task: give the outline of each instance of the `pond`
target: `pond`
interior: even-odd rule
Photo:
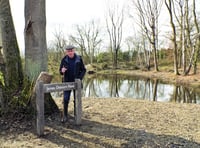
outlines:
[[[191,103],[194,103],[199,104],[200,102],[200,90],[196,90],[192,88],[186,87],[179,85],[169,84],[165,83],[160,80],[156,79],[152,79],[132,76],[112,75],[86,75],[83,81],[83,85],[82,96],[85,97],[106,98],[116,97],[123,98],[137,99],[154,101],[167,102]],[[58,94],[62,95],[61,93]]]

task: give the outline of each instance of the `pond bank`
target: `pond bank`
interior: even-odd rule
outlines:
[[[130,99],[120,98],[83,98],[83,115],[82,126],[75,126],[72,118],[68,124],[60,124],[60,116],[56,114],[48,117],[46,117],[45,136],[39,139],[35,134],[36,133],[34,128],[33,121],[29,121],[21,123],[22,128],[11,126],[12,128],[1,130],[0,137],[0,141],[3,147],[68,147],[72,148],[81,147],[91,148],[95,147],[97,148],[104,147],[109,148],[134,147],[138,148],[145,147],[159,147],[163,148],[168,147],[190,147],[195,148],[200,147],[200,105],[194,104],[165,103],[148,101]],[[62,108],[62,98],[56,99],[55,100],[61,110]],[[73,116],[73,102],[71,99],[69,111],[71,116]],[[25,124],[31,124],[28,126],[22,126]],[[1,129],[4,126],[0,126]]]
[[[176,84],[185,85],[190,86],[196,88],[200,88],[200,72],[199,72],[196,74],[192,74],[186,75],[186,76],[182,74],[178,75],[175,75],[173,72],[161,71],[156,72],[152,70],[151,71],[135,70],[117,70],[113,72],[109,70],[104,70],[106,71],[100,71],[96,73],[99,74],[111,74],[113,73],[123,75],[134,76],[138,76],[150,78],[156,78],[162,80],[164,82]]]

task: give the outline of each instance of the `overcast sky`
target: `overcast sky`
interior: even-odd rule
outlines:
[[[50,0],[46,0],[46,7],[47,33],[47,42],[53,37],[53,33],[55,33],[55,29],[61,28],[64,33],[69,33],[72,27],[72,25],[77,24],[82,24],[87,23],[93,19],[97,20],[101,20],[104,16],[105,8],[107,2],[105,1],[111,1],[115,3],[117,3],[124,4],[122,3],[129,1],[127,0],[56,0],[58,1]],[[10,0],[11,9],[13,17],[15,27],[19,45],[21,50],[25,49],[24,48],[24,38],[23,33],[25,21],[24,23],[24,0]]]
[[[55,33],[55,30],[61,29],[66,35],[66,37],[70,34],[72,30],[72,26],[76,24],[86,24],[90,22],[92,20],[99,20],[103,22],[105,25],[105,16],[106,8],[108,8],[108,4],[110,4],[114,5],[114,3],[124,7],[127,8],[128,4],[132,0],[56,0],[58,1],[50,0],[46,0],[46,19],[47,23],[46,27],[47,43],[54,37],[53,33]],[[17,36],[19,46],[22,51],[24,51],[24,35],[23,33],[25,21],[24,23],[24,0],[10,0],[11,9]],[[159,22],[160,28],[159,28],[165,35],[167,34],[163,31],[165,30],[169,31],[169,19],[167,16],[168,14],[165,7],[163,6],[162,12],[160,16],[161,20]],[[123,37],[126,38],[124,37],[135,35],[134,31],[135,27],[133,24],[134,18],[128,20],[128,22],[126,17],[124,24],[125,23],[123,31]],[[128,16],[127,12],[125,12],[126,14],[124,15]],[[165,44],[167,43],[165,39]],[[132,7],[131,10],[133,9]]]

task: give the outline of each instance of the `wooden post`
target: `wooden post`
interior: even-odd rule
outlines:
[[[40,136],[44,134],[44,123],[45,125],[44,120],[44,97],[43,86],[43,82],[41,81],[37,81],[36,88],[36,102],[37,118],[37,122],[36,120],[37,124],[36,122],[37,126],[37,134]]]
[[[77,88],[75,90],[75,99],[74,97],[75,101],[74,99],[75,103],[75,110],[74,108],[75,112],[74,115],[75,113],[75,123],[76,125],[80,125],[81,123],[82,110],[82,106],[81,91],[82,88],[81,87],[82,83],[80,79],[75,79],[75,81]]]
[[[0,108],[4,109],[2,108],[4,108],[4,103],[3,92],[1,87],[2,87],[0,83]]]

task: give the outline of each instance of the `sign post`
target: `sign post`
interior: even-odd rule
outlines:
[[[43,135],[44,131],[44,98],[43,87],[43,83],[44,82],[40,81],[36,84],[36,105],[37,115],[36,124],[37,128],[37,132],[39,136],[42,135]]]
[[[44,93],[54,92],[58,91],[75,90],[75,94],[74,98],[75,104],[75,113],[74,111],[75,123],[76,125],[80,125],[81,124],[82,108],[81,91],[82,88],[81,87],[82,84],[80,79],[76,79],[75,82],[56,83],[52,84],[45,84],[41,81],[38,81],[36,84],[36,103],[37,117],[36,122],[37,130],[37,134],[40,136],[44,134],[45,119],[44,118]]]
[[[81,88],[82,90],[81,85],[81,80],[80,79],[76,79],[75,82],[77,85],[77,87],[75,93],[75,99],[74,97],[75,101],[74,99],[75,103],[75,111],[74,115],[75,117],[75,121],[76,125],[80,125],[81,123],[82,109],[82,105],[81,92]]]

